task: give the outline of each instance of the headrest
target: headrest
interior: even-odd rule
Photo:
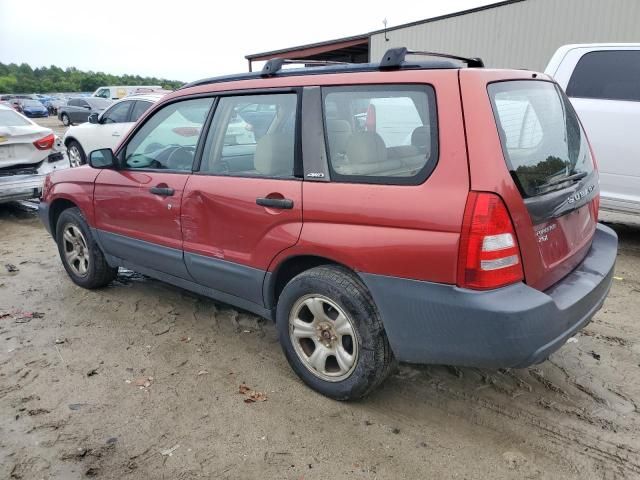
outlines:
[[[257,142],[254,159],[254,166],[257,171],[264,175],[271,176],[289,176],[293,175],[294,158],[294,140],[291,134],[274,133],[265,135]]]
[[[360,132],[352,135],[349,139],[347,146],[346,154],[350,164],[360,164],[384,162],[387,158],[387,152],[385,144],[381,136],[375,132]]]
[[[327,130],[332,133],[339,134],[351,134],[352,129],[350,124],[348,121],[340,119],[327,119]]]
[[[430,132],[429,127],[425,126],[421,126],[414,129],[412,133],[411,140],[411,144],[419,148],[426,148],[430,147]]]

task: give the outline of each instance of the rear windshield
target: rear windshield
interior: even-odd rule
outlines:
[[[524,197],[530,197],[543,194],[566,187],[590,174],[593,170],[593,163],[584,132],[568,99],[555,83],[540,81],[509,81],[490,84],[488,89],[506,161],[514,179]]]
[[[10,127],[31,125],[31,123],[23,117],[15,112],[10,110],[0,110],[0,127]]]

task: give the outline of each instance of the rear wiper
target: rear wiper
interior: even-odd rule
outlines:
[[[550,187],[568,182],[575,182],[580,180],[588,176],[588,172],[580,172],[565,177],[560,179],[553,180],[537,187],[535,187],[539,190]]]

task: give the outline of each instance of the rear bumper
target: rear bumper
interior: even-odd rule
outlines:
[[[54,155],[60,159],[50,162],[46,158],[38,169],[36,173],[21,175],[0,175],[0,203],[12,201],[36,198],[40,196],[46,175],[56,170],[64,169],[69,167],[69,162],[65,152],[54,152],[50,157]]]
[[[569,275],[549,289],[542,292],[521,283],[490,291],[474,291],[447,285],[361,273],[361,277],[371,292],[381,314],[392,349],[399,360],[404,362],[484,367],[523,367],[542,362],[589,322],[602,305],[610,289],[617,252],[617,236],[614,231],[598,224],[590,250],[581,264]]]

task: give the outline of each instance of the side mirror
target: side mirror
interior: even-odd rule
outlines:
[[[105,149],[93,150],[89,155],[89,165],[93,168],[100,169],[104,169],[115,168],[117,165],[116,159],[113,152],[110,148],[103,148]]]
[[[89,110],[91,110],[91,106],[90,105],[86,105],[82,107]]]
[[[89,123],[96,124],[100,123],[99,122],[98,120],[99,114],[96,112],[92,113],[91,113],[88,118]]]

